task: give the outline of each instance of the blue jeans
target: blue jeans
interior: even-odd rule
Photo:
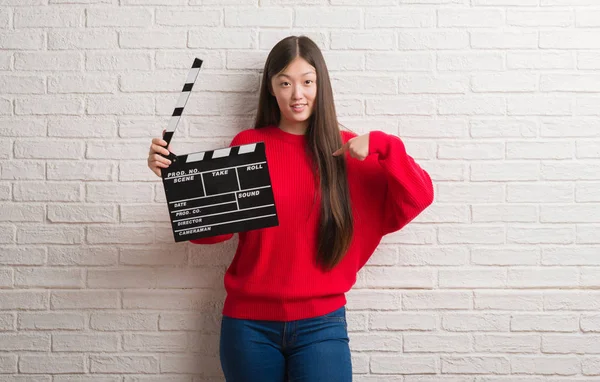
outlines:
[[[313,318],[283,322],[239,319],[223,316],[222,321],[220,343],[220,353],[221,365],[227,382],[352,382],[352,368],[346,319],[345,306],[331,313]]]

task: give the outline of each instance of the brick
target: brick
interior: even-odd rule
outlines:
[[[574,197],[574,189],[573,184],[552,182],[553,183],[541,182],[536,182],[534,183],[513,183],[507,184],[506,190],[507,194],[506,201],[514,203],[514,202],[543,203],[563,203],[572,202]]]
[[[517,52],[508,51],[506,59],[508,69],[572,69],[574,66],[574,59],[572,54],[560,52]]]
[[[600,244],[600,238],[598,235],[598,229],[600,229],[600,225],[590,225],[586,226],[582,225],[582,226],[577,227],[576,239],[576,243],[581,244],[579,243],[588,244]]]
[[[39,76],[25,76],[21,75],[17,76],[7,75],[0,75],[0,86],[5,94],[41,94],[45,93],[45,81],[43,77]]]
[[[140,96],[142,95],[130,96],[117,95],[111,96],[95,95],[87,96],[87,113],[93,115],[101,114],[110,115],[121,115],[125,114],[130,115],[146,115],[154,113],[154,108],[155,102],[153,97],[149,96]]]
[[[115,291],[52,291],[50,299],[51,308],[56,310],[65,309],[116,309],[120,307],[119,300],[119,292]]]
[[[146,352],[150,351],[155,352],[184,352],[187,347],[187,339],[188,335],[185,333],[162,333],[158,334],[125,334],[123,337],[123,348],[127,351],[142,351]]]
[[[68,202],[81,201],[81,193],[80,184],[59,182],[22,182],[14,185],[14,199],[17,201],[37,201]]]
[[[539,31],[539,48],[558,49],[596,49],[600,48],[600,41],[593,36],[597,36],[597,31],[593,29],[580,29],[570,29],[551,31]]]
[[[316,27],[339,28],[355,28],[361,25],[362,15],[361,10],[356,8],[318,7],[300,7],[295,10],[295,19],[294,26],[299,27]],[[281,14],[276,17],[280,18],[282,23],[288,21],[291,26],[291,14]],[[282,25],[265,25],[268,26],[277,26],[284,27],[289,25],[284,24]],[[226,10],[225,26],[227,24],[228,10]],[[263,26],[262,24],[252,23],[254,25]],[[257,18],[261,15],[254,15],[250,15]]]
[[[534,97],[530,96],[512,96],[507,98],[508,111],[508,115],[542,115],[546,116],[557,115],[571,115],[573,110],[572,101],[570,98],[557,96],[556,97],[538,96]]]
[[[525,74],[485,73],[487,74],[476,74],[471,77],[471,87],[474,92],[532,92],[537,90],[537,85],[538,79],[537,75]]]
[[[117,39],[117,35],[114,31],[106,30],[84,31],[72,31],[66,30],[62,31],[58,30],[50,30],[48,33],[48,50],[56,50],[97,49],[116,49],[118,46]]]
[[[600,104],[600,97],[591,96],[585,95],[580,95],[575,98],[575,104],[573,112],[576,115],[589,116],[593,116],[600,115],[600,113],[597,109]]]
[[[474,9],[470,10],[460,9],[438,9],[437,12],[438,27],[484,27],[488,28],[493,27],[499,28],[505,24],[505,19],[504,12],[499,9]]]
[[[21,312],[18,317],[18,326],[19,330],[34,330],[38,331],[43,330],[84,330],[86,318],[84,314],[78,313],[66,313],[44,312]]]
[[[45,268],[21,268],[15,268],[15,286],[26,287],[53,288],[79,288],[83,287],[83,272],[78,269],[59,269]]]
[[[195,29],[189,32],[189,36],[188,47],[193,48],[218,49],[255,49],[257,46],[257,32],[253,29],[242,29],[238,28],[222,29],[213,29],[201,28],[199,29]]]
[[[544,92],[557,92],[561,91],[576,92],[597,92],[600,88],[600,76],[594,76],[589,74],[585,75],[557,74],[542,74],[540,78],[540,90]]]
[[[132,184],[134,183],[124,184],[118,184],[86,183],[86,201],[91,202],[108,202],[131,203],[148,202],[152,201],[153,190],[152,185]]]
[[[137,159],[148,156],[149,143],[120,143],[96,141],[88,143],[86,153],[86,158],[91,159]]]
[[[48,93],[60,93],[64,94],[73,93],[114,93],[117,89],[117,79],[114,75],[98,74],[86,74],[82,75],[70,74],[63,74],[61,75],[48,77]]]
[[[576,202],[600,202],[600,183],[596,182],[576,182],[575,199]]]
[[[91,334],[63,334],[57,333],[52,335],[52,352],[116,352],[120,350],[120,336],[116,334],[103,333],[99,334],[95,333]]]
[[[109,205],[48,205],[48,220],[54,223],[92,223],[113,222],[117,221],[116,209],[115,206]]]
[[[46,122],[38,119],[28,119],[20,117],[18,118],[0,118],[0,136],[15,137],[31,137],[46,136]]]
[[[140,181],[155,182],[157,179],[156,175],[149,169],[147,161],[140,162],[136,161],[128,161],[119,163],[119,181]],[[147,221],[157,221],[158,216],[153,216],[149,214],[156,211],[156,209],[148,211],[138,211],[141,215],[146,217]],[[158,210],[162,212],[165,210]]]
[[[100,331],[156,331],[158,328],[158,314],[154,313],[128,313],[124,312],[104,313],[99,312],[90,314],[90,328]]]
[[[151,269],[121,269],[117,270],[113,269],[107,270],[96,269],[87,271],[87,287],[95,289],[112,289],[116,288],[120,289],[125,288],[155,288],[157,284],[157,276],[155,270]]]
[[[108,53],[102,52],[86,51],[85,69],[89,71],[113,71],[136,70],[151,70],[153,60],[152,55],[146,52],[142,52],[138,53],[134,52],[128,52],[124,53],[118,52],[114,52]]]
[[[404,341],[403,351],[406,353],[419,352],[454,352],[458,353],[471,351],[473,347],[472,342],[468,334],[412,334],[408,333],[403,335]],[[379,349],[386,348],[384,347],[380,347]]]
[[[11,313],[0,313],[0,331],[14,331],[15,329],[15,315]]]
[[[48,295],[47,291],[37,291],[13,290],[4,290],[0,295],[0,310],[47,310],[49,306]]]
[[[367,334],[358,333],[353,336],[352,344],[349,345],[352,351],[375,351],[379,349],[386,349],[389,351],[402,351],[402,336],[391,333],[365,333]]]
[[[571,204],[567,205],[563,205],[541,206],[540,222],[549,223],[570,223],[574,222],[583,223],[592,223],[599,222],[598,217],[600,213],[600,205],[574,205]]]
[[[511,363],[512,372],[515,373],[525,374],[558,375],[574,375],[579,373],[580,367],[580,360],[576,357],[554,357],[524,356],[512,358]]]
[[[45,211],[43,206],[39,205],[22,204],[16,203],[6,204],[0,203],[0,222],[40,222],[44,220]]]
[[[550,162],[542,163],[541,171],[542,179],[547,180],[595,180],[600,179],[600,165],[592,162],[577,161],[579,162],[571,161],[567,162],[563,161],[561,162]]]
[[[474,310],[490,310],[513,311],[542,311],[544,308],[543,294],[533,292],[511,291],[476,291],[474,294]]]
[[[435,94],[446,93],[465,93],[469,87],[469,82],[467,77],[462,75],[436,75],[414,74],[405,74],[399,76],[399,84],[398,91],[401,93],[431,93]]]
[[[21,245],[17,247],[12,247],[6,246],[0,247],[0,264],[7,265],[43,265],[46,261],[46,251],[44,248],[36,247],[29,247]]]
[[[489,334],[474,334],[474,347],[476,352],[499,353],[531,353],[540,351],[540,337],[536,334]]]
[[[369,266],[365,268],[364,274],[366,279],[367,288],[422,288],[431,289],[434,285],[434,275],[432,271],[424,269],[417,269],[390,267],[379,267]],[[398,273],[402,273],[404,277],[400,278],[395,277]]]
[[[397,88],[395,78],[391,77],[377,76],[360,76],[354,75],[350,76],[336,75],[331,78],[333,88],[335,93],[340,94],[397,94]]]
[[[436,200],[439,202],[450,202],[455,203],[459,202],[480,203],[497,203],[504,202],[504,187],[500,184],[491,183],[487,184],[481,183],[472,183],[460,184],[462,183],[450,184],[443,183],[438,185]]]
[[[441,159],[503,159],[504,155],[504,144],[500,142],[488,143],[466,143],[439,143],[438,146],[437,157]]]
[[[426,247],[422,248],[417,246],[415,247],[403,247],[400,251],[398,263],[400,265],[410,266],[461,265],[467,264],[469,254],[467,248],[443,247]]]
[[[507,25],[526,27],[563,27],[574,26],[575,18],[571,12],[565,12],[561,10],[553,11],[531,10],[509,9],[507,12]]]
[[[584,310],[598,310],[600,307],[600,294],[596,291],[554,291],[545,293],[544,298],[544,310],[550,311],[559,310],[579,311]]]
[[[437,108],[439,114],[446,115],[504,115],[506,111],[506,101],[504,97],[494,96],[486,96],[475,95],[471,96],[439,96]]]
[[[152,14],[151,10],[137,7],[120,7],[118,8],[90,8],[86,10],[87,27],[121,27],[125,24],[128,28],[133,27],[148,27],[152,25]]]
[[[371,357],[370,366],[370,371],[379,374],[432,374],[437,372],[437,361],[436,357],[430,356],[413,356],[397,355],[393,356],[383,355],[376,355]],[[387,376],[386,380],[392,382]]]
[[[70,118],[62,118],[50,118],[48,122],[48,136],[66,138],[103,138],[116,136],[117,124],[113,118],[98,118],[94,117]]]
[[[549,334],[542,336],[542,352],[552,354],[565,354],[569,353],[582,354],[598,354],[600,351],[600,335],[587,335],[583,336],[576,334],[571,335],[569,334]]]
[[[561,142],[560,144],[552,141],[542,142],[506,142],[506,159],[571,159],[575,150],[572,142]]]
[[[470,208],[472,209],[472,221],[474,222],[537,222],[538,220],[537,206],[517,205],[474,205]]]
[[[83,12],[73,7],[68,8],[64,7],[53,7],[35,8],[16,8],[14,11],[14,28],[53,28],[70,27],[72,28],[82,26],[81,21],[83,18]]]
[[[103,266],[116,265],[118,261],[118,252],[116,248],[101,246],[103,247],[88,247],[80,248],[69,246],[60,246],[56,247],[50,247],[48,255],[48,265],[55,265],[78,266]]]
[[[442,374],[508,374],[510,371],[510,364],[509,360],[503,357],[481,356],[465,356],[461,357],[445,356],[441,356],[441,370]]]
[[[412,221],[416,223],[443,223],[447,222],[464,223],[468,223],[470,219],[469,218],[470,213],[467,207],[463,205],[447,205],[433,204]]]
[[[61,96],[53,95],[51,96],[45,96],[22,98],[15,99],[15,114],[20,115],[78,115],[83,114],[83,98],[75,96]]]
[[[74,163],[65,161],[47,162],[47,180],[59,180],[64,181],[71,180],[108,181],[113,180],[113,173],[115,168],[115,164],[100,162],[102,161],[87,161]]]
[[[551,243],[558,244],[566,244],[573,243],[575,234],[574,227],[562,226],[554,226],[551,227],[553,228],[540,226],[541,227],[531,226],[508,227],[507,234],[507,242],[511,243],[528,244],[547,244]]]
[[[432,57],[429,53],[413,52],[402,52],[398,53],[394,52],[366,52],[366,69],[370,70],[383,71],[431,71],[433,67],[433,61]]]
[[[84,143],[75,141],[64,140],[51,142],[47,140],[19,140],[15,141],[14,150],[15,158],[30,159],[78,159],[82,158],[83,154]],[[57,146],[61,145],[59,150]]]
[[[0,341],[2,344],[3,351],[21,352],[30,351],[48,351],[50,348],[50,335],[43,333],[28,334],[22,333],[17,334],[0,334]]]
[[[366,99],[367,115],[404,115],[408,114],[413,115],[431,115],[435,113],[435,104],[433,99],[429,97],[399,96],[387,99]]]
[[[435,25],[436,16],[434,10],[426,9],[396,8],[369,8],[365,9],[365,28],[419,28],[434,27]],[[372,5],[370,3],[364,5]]]
[[[162,120],[155,118],[149,119],[145,119],[142,117],[118,117],[118,135],[122,138],[134,138],[141,137],[150,138],[148,141],[148,147],[149,147],[151,139],[160,135],[160,132],[165,129],[165,125]],[[186,122],[191,118],[187,117],[180,121],[180,125],[177,129],[177,135],[182,136],[186,132],[182,131],[186,125]]]
[[[438,238],[439,242],[443,244],[457,244],[461,243],[476,244],[503,244],[505,235],[504,228],[499,226],[468,226],[448,225],[439,227]]]
[[[437,310],[462,310],[471,309],[472,303],[472,293],[459,291],[409,291],[402,294],[403,310],[422,310],[426,309]]]
[[[485,332],[489,331],[494,332],[505,332],[509,330],[509,315],[502,314],[464,313],[449,313],[443,315],[442,324],[442,328],[448,331],[455,332]]]
[[[88,243],[97,244],[144,244],[148,243],[148,237],[152,237],[154,229],[150,226],[146,227],[138,226],[92,226],[87,228],[87,239]]]
[[[67,355],[23,355],[19,357],[19,372],[24,373],[40,374],[49,373],[55,374],[64,373],[85,373],[85,359],[83,355],[75,355],[71,356]]]
[[[537,269],[533,268],[513,269],[509,269],[508,274],[508,286],[514,288],[556,288],[565,287],[578,284],[579,276],[578,270],[574,268],[560,267],[554,267],[550,269]],[[549,240],[548,243],[553,242]]]
[[[520,314],[511,317],[511,331],[560,332],[577,332],[579,329],[579,319],[577,315],[542,314]]]
[[[77,52],[15,52],[14,65],[16,70],[25,71],[79,71],[83,65],[83,53]]]
[[[15,227],[13,226],[0,226],[0,244],[11,244],[15,242]]]
[[[0,116],[3,115],[12,115],[13,113],[14,108],[11,100],[5,99],[0,99]]]
[[[477,49],[534,49],[538,48],[538,32],[511,32],[505,31],[499,32],[473,31],[471,34],[471,47]]]
[[[6,269],[0,268],[0,288],[13,288],[14,285],[13,281],[14,277],[14,273],[13,269]]]
[[[69,227],[57,225],[53,225],[49,226],[25,227],[20,227],[17,232],[17,242],[20,244],[81,244],[83,236],[82,228],[78,227]]]
[[[9,70],[11,66],[12,54],[11,52],[0,52],[0,70]]]
[[[589,247],[583,246],[557,246],[555,247],[546,247],[542,248],[542,265],[583,265],[596,266],[600,265],[600,258],[598,258],[596,250],[593,245]]]
[[[333,31],[331,34],[331,49],[351,50],[354,49],[377,50],[390,50],[396,48],[396,39],[394,33],[388,32],[337,32]]]
[[[208,380],[214,380],[222,377],[221,367],[219,365],[219,356],[195,355],[191,356],[187,355],[165,355],[161,357],[160,366],[162,373],[181,373],[200,374],[204,376],[209,376]]]
[[[469,47],[469,36],[467,32],[458,30],[454,31],[446,30],[418,31],[407,30],[406,32],[398,32],[398,50],[425,50],[434,49],[438,50],[459,49],[463,49]]]
[[[221,320],[218,316],[210,315],[204,315],[188,313],[161,313],[159,319],[159,330],[163,331],[178,330],[183,330],[198,331],[214,333],[218,333],[220,329]]]
[[[37,30],[27,31],[19,30],[21,31],[9,32],[0,32],[0,49],[25,50],[41,50],[44,46],[44,33]]]
[[[467,72],[478,71],[497,71],[504,70],[504,59],[502,54],[498,52],[485,52],[465,53],[445,52],[441,51],[436,53],[437,57],[437,69],[441,71],[463,71]]]
[[[497,268],[490,268],[486,269],[464,269],[442,270],[438,271],[438,283],[440,287],[445,288],[502,288],[506,287],[506,273],[503,269]]]

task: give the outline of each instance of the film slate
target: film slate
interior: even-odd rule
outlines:
[[[264,141],[251,144],[224,148],[216,150],[179,155],[171,153],[168,157],[172,162],[168,168],[160,170],[164,187],[175,241],[179,242],[224,234],[277,226],[278,221],[266,157]],[[195,59],[166,131],[163,138],[168,144],[173,136],[198,74],[202,61]]]

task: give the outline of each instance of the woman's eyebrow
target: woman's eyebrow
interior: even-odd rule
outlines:
[[[279,74],[275,77],[283,77],[292,78],[289,75],[285,74],[281,73],[283,74]],[[309,74],[316,74],[315,72],[311,71],[309,72],[304,73],[300,76],[305,76]]]

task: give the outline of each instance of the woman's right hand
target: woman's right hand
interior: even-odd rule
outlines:
[[[168,168],[171,163],[170,160],[158,154],[169,155],[170,145],[168,146],[169,150],[166,149],[167,142],[160,138],[153,138],[150,148],[147,163],[148,161],[148,166],[157,176],[161,177],[161,172],[160,168]]]

